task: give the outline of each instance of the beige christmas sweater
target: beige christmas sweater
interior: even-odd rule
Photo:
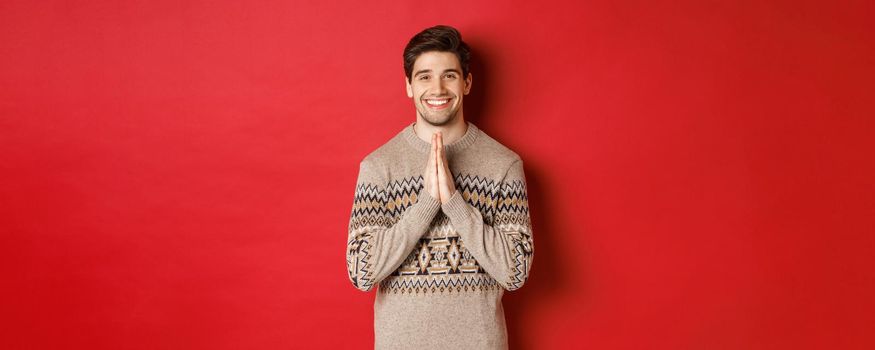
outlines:
[[[466,349],[507,349],[507,332],[501,300],[504,292],[520,288],[527,281],[533,258],[533,240],[522,160],[518,155],[468,121],[464,136],[444,146],[456,189],[449,201],[442,204],[424,189],[424,175],[430,144],[416,136],[412,122],[387,142],[366,156],[360,163],[348,233],[346,260],[349,279],[358,290],[367,291],[379,286],[374,306],[375,349],[451,348]]]

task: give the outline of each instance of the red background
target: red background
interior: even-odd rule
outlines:
[[[227,1],[4,1],[0,7],[0,190],[3,348],[180,349],[370,348],[373,344],[373,294],[356,291],[346,277],[344,250],[358,161],[415,119],[413,105],[404,92],[401,52],[409,37],[428,26],[445,23],[457,27],[474,49],[474,92],[466,98],[466,118],[524,157],[537,250],[530,279],[523,288],[504,297],[513,349],[872,349],[875,324],[873,109],[873,3],[869,1],[689,1],[472,3]]]

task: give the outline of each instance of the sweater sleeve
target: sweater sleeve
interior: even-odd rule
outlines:
[[[458,190],[441,207],[453,226],[459,233],[464,244],[485,271],[501,284],[504,289],[511,291],[522,287],[528,277],[533,258],[533,243],[525,179],[522,160],[517,158],[510,166],[502,182],[494,206],[495,212],[491,225],[485,223],[481,212],[466,201]]]
[[[385,184],[376,167],[366,159],[360,163],[359,173],[356,185],[348,232],[346,259],[349,279],[357,289],[367,292],[401,265],[427,230],[433,219],[440,209],[440,202],[429,194],[419,182],[403,182],[392,184]],[[417,193],[416,188],[422,189]]]

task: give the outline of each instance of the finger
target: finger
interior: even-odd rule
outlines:
[[[438,171],[440,167],[440,143],[439,139],[441,138],[437,134],[435,138],[436,140],[433,155],[434,160],[433,161],[433,177],[435,180],[435,187],[439,186],[438,177],[439,179],[440,172]]]
[[[440,156],[439,160],[440,164],[439,168],[442,178],[446,183],[445,185],[448,190],[453,184],[452,175],[449,167],[449,163],[447,159],[447,153],[443,146],[442,138],[440,138],[439,141],[441,148]]]
[[[446,156],[446,151],[443,146],[443,142],[442,138],[439,139],[440,149],[440,161],[445,170],[448,170],[448,164]]]
[[[434,156],[437,151],[437,135],[433,134],[431,136],[431,153],[428,154],[431,156],[428,161],[433,164],[437,164],[437,160]]]
[[[430,158],[429,161],[434,167],[437,163],[436,158],[436,149],[437,141],[436,134],[432,134],[432,140],[429,155]],[[430,169],[434,174],[434,168]]]
[[[440,135],[441,134],[437,133],[435,135],[434,133],[435,140],[433,156],[435,161],[434,165],[435,164],[436,168],[438,167],[440,160],[439,161],[440,157],[439,158],[440,152]]]
[[[441,155],[443,151],[442,134],[438,132],[437,137],[437,152],[436,156],[438,167],[439,169],[442,165],[441,161],[442,157]]]
[[[442,134],[438,139],[438,161],[441,167],[446,173],[446,167],[447,165],[445,161],[446,161],[446,150],[444,150],[444,139]]]
[[[442,133],[439,132],[438,135],[438,141],[439,155],[441,155],[442,156],[444,151],[443,146]]]
[[[434,138],[433,136],[430,142],[430,149],[433,149]],[[430,164],[430,158],[427,162],[427,164]]]
[[[430,146],[430,150],[428,153],[428,157],[426,167],[426,179],[427,181],[432,175],[433,177],[435,172],[434,169],[436,163],[434,155],[434,152],[436,140],[433,134],[432,136]]]
[[[446,166],[447,162],[446,155],[446,151],[443,146],[443,142],[442,139],[440,140],[441,152],[440,152],[442,163],[444,163]]]

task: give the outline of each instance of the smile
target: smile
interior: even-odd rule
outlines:
[[[447,107],[450,100],[451,99],[426,99],[425,101],[427,105],[428,105],[434,109],[442,109]]]

